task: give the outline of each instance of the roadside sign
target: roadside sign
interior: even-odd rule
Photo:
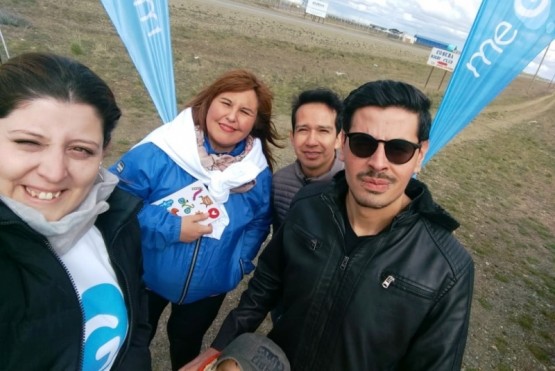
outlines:
[[[314,0],[308,0],[308,1],[305,12],[312,15],[323,18],[326,18],[327,9],[328,7],[328,2],[326,1]]]
[[[459,59],[460,54],[456,53],[446,50],[434,47],[432,49],[427,62],[428,65],[452,72],[454,69]]]

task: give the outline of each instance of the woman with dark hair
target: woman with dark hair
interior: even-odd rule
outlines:
[[[254,269],[253,260],[269,232],[271,220],[270,208],[272,156],[269,144],[276,145],[277,133],[271,118],[272,94],[266,85],[250,72],[243,70],[233,70],[224,74],[197,95],[175,119],[155,130],[127,153],[111,168],[121,179],[120,187],[142,198],[145,205],[139,215],[142,232],[146,284],[149,290],[149,307],[153,338],[161,314],[169,302],[173,304],[167,327],[173,369],[177,369],[198,355],[204,335],[216,316],[227,292],[233,290],[245,275]],[[193,203],[202,195],[203,204]]]
[[[112,92],[105,82],[83,64],[67,58],[45,53],[28,53],[12,58],[0,67],[0,208],[0,298],[0,368],[10,370],[151,370],[148,344],[149,328],[146,313],[147,298],[142,281],[140,229],[136,214],[141,206],[140,200],[116,188],[118,178],[102,167],[102,160],[113,130],[121,115]]]

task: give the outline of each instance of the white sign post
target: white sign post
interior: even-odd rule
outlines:
[[[326,18],[328,3],[327,1],[313,0],[309,0],[307,4],[305,12],[312,15],[322,18]]]
[[[455,53],[450,51],[433,47],[428,58],[427,64],[432,66],[430,72],[426,81],[425,86],[426,87],[428,83],[434,68],[439,68],[444,70],[443,76],[437,90],[439,90],[442,84],[447,73],[447,71],[452,72],[454,69],[459,59],[460,55],[459,53]]]
[[[460,54],[449,51],[442,49],[437,48],[433,47],[428,59],[427,64],[432,66],[452,72],[457,63],[459,59]]]

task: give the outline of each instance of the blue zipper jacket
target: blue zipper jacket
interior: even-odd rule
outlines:
[[[190,303],[211,296],[231,291],[236,287],[243,277],[254,269],[253,260],[268,235],[271,222],[271,208],[270,204],[272,177],[271,170],[267,166],[256,178],[256,186],[244,193],[231,193],[228,200],[224,204],[230,220],[219,240],[208,237],[202,237],[190,243],[184,243],[179,240],[181,225],[181,217],[173,215],[160,206],[150,204],[189,185],[197,180],[181,168],[163,151],[154,144],[149,142],[134,147],[109,169],[120,177],[119,187],[143,199],[145,205],[139,214],[139,221],[141,226],[144,263],[144,277],[147,287],[176,304]],[[245,146],[242,142],[231,154],[242,151]],[[213,153],[206,140],[205,147],[209,153]]]

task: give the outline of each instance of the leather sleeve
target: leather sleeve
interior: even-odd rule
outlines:
[[[254,332],[263,321],[270,310],[274,308],[281,294],[281,273],[283,269],[282,230],[281,228],[274,233],[273,237],[262,253],[258,261],[258,265],[253,276],[249,282],[247,290],[242,294],[241,299],[237,307],[229,313],[223,323],[217,336],[213,342],[212,347],[221,351],[233,340],[238,336],[246,332]]]

